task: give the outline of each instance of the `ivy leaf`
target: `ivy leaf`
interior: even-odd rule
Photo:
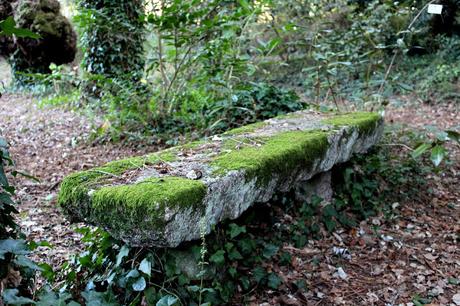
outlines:
[[[244,290],[248,290],[250,286],[250,281],[248,277],[246,276],[241,276],[240,279],[241,284]]]
[[[450,130],[446,131],[447,134],[449,139],[453,140],[459,143],[460,143],[460,133],[456,131],[452,130]]]
[[[156,304],[156,306],[173,306],[177,304],[178,300],[176,297],[169,295],[165,295],[167,296],[163,296]]]
[[[25,267],[34,270],[40,270],[41,272],[41,267],[40,267],[35,263],[33,261],[22,255],[16,257],[14,261],[16,265],[20,266],[21,267]]]
[[[154,305],[156,300],[156,292],[155,288],[151,287],[149,287],[143,292],[145,299],[145,301],[147,305]]]
[[[9,205],[13,205],[14,203],[9,195],[5,193],[0,193],[0,203],[8,204]]]
[[[242,239],[238,241],[238,244],[241,251],[246,254],[250,254],[252,251],[256,249],[256,245],[255,241],[249,238],[245,238],[247,239]]]
[[[446,154],[446,152],[445,148],[439,145],[438,145],[434,147],[431,152],[431,156],[430,158],[433,163],[436,167],[440,165],[441,161],[442,161]]]
[[[86,291],[81,294],[82,296],[85,300],[85,305],[98,306],[118,306],[118,304],[112,292],[97,292],[93,290],[89,290],[91,291]]]
[[[266,270],[261,267],[257,267],[252,270],[252,273],[255,281],[258,283],[267,275]]]
[[[40,263],[39,265],[41,272],[42,276],[46,278],[50,282],[54,280],[55,274],[55,273],[50,265],[45,263]]]
[[[278,252],[279,248],[279,247],[273,244],[266,244],[262,254],[266,259],[269,259],[274,256]]]
[[[0,137],[0,148],[2,148],[6,149],[8,146],[6,139],[2,137]]]
[[[151,268],[152,266],[150,260],[148,258],[144,258],[140,264],[139,266],[139,270],[144,273],[150,277],[151,275]]]
[[[17,289],[5,289],[2,295],[3,301],[5,304],[20,305],[31,304],[35,305],[35,302],[29,298],[18,296],[19,290]]]
[[[419,157],[430,148],[431,148],[431,144],[426,143],[422,143],[414,149],[414,150],[411,154],[413,158],[417,158]]]
[[[195,293],[201,290],[200,286],[194,285],[190,286],[188,286],[187,289],[192,292]]]
[[[8,253],[11,253],[17,255],[27,255],[29,252],[27,245],[24,240],[5,239],[7,240],[0,240],[0,259],[4,259],[4,255]]]
[[[132,287],[134,291],[143,291],[146,287],[146,283],[145,278],[141,276],[132,284]]]
[[[0,163],[0,186],[8,187],[9,186],[7,178],[5,173],[4,168],[2,163]]]
[[[246,233],[246,227],[244,226],[238,226],[237,224],[233,223],[232,223],[228,226],[230,226],[230,230],[229,235],[230,233],[230,238],[232,239],[236,237],[242,233]]]
[[[210,258],[209,260],[214,263],[219,264],[217,265],[222,265],[225,261],[225,251],[223,250],[219,250],[213,254]]]
[[[77,302],[71,301],[68,304],[67,300],[71,299],[71,294],[65,292],[56,294],[56,293],[50,290],[47,290],[47,291],[39,296],[39,301],[37,301],[36,305],[39,306],[47,306],[52,305],[59,306],[78,305],[80,305],[75,303]]]
[[[140,274],[136,269],[132,269],[134,270],[129,271],[127,275],[126,274],[126,278],[136,278],[140,276]]]
[[[126,257],[129,253],[129,249],[125,244],[120,250],[118,254],[117,253],[116,262],[116,267],[120,266],[124,257]]]
[[[281,278],[276,274],[274,273],[270,273],[267,279],[267,283],[269,287],[273,289],[277,289],[280,285],[282,282]]]
[[[231,260],[240,260],[244,258],[242,256],[235,248],[231,250],[228,254],[228,258]]]

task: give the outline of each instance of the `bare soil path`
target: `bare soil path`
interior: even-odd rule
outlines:
[[[374,218],[362,223],[359,229],[349,232],[340,231],[320,241],[313,241],[304,249],[289,248],[294,258],[290,268],[277,271],[286,281],[300,277],[304,278],[308,285],[308,293],[292,295],[287,287],[277,292],[268,292],[251,298],[253,305],[394,305],[411,302],[414,296],[429,297],[432,305],[456,305],[455,297],[460,298],[460,264],[460,152],[454,148],[450,166],[440,173],[434,174],[429,178],[435,196],[424,203],[399,203],[400,218],[395,222],[387,222],[383,218]],[[80,248],[80,237],[73,230],[76,225],[69,224],[56,207],[56,197],[61,179],[70,173],[99,165],[118,158],[142,154],[157,150],[155,146],[129,146],[118,144],[93,145],[88,139],[92,129],[91,121],[78,113],[59,108],[38,108],[29,96],[7,94],[0,98],[0,133],[11,143],[11,153],[19,168],[41,179],[41,183],[36,183],[22,178],[16,179],[21,214],[19,222],[31,239],[48,241],[55,247],[37,252],[35,259],[45,261],[56,267]],[[460,126],[460,116],[458,104],[433,106],[414,106],[389,110],[387,121],[405,123],[414,128],[419,128],[427,124],[435,125],[441,128]],[[334,246],[347,249],[351,255],[351,259],[338,258],[332,250]],[[339,266],[345,274],[338,273]]]

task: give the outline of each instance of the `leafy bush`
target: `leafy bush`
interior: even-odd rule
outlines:
[[[295,111],[301,110],[308,105],[301,101],[295,92],[264,83],[250,83],[249,85],[235,91],[230,98],[218,101],[209,107],[206,116],[210,125],[210,130],[214,132],[221,132],[236,127]]]
[[[192,89],[181,95],[181,104],[172,109],[170,113],[162,112],[156,96],[142,83],[133,83],[115,79],[98,78],[99,87],[103,88],[100,103],[96,108],[102,109],[105,114],[107,124],[99,130],[100,136],[108,136],[117,141],[122,137],[137,138],[147,135],[152,135],[161,139],[169,139],[169,144],[174,144],[180,136],[190,136],[195,139],[200,136],[219,133],[229,129],[306,108],[308,104],[302,102],[295,92],[264,83],[250,83],[233,90],[231,95],[226,95],[215,101],[206,90]],[[117,90],[111,90],[114,86]]]
[[[413,84],[408,89],[425,102],[439,102],[452,100],[457,102],[459,99],[458,91],[460,72],[460,66],[459,62],[460,56],[460,40],[456,37],[449,38],[442,36],[438,36],[435,41],[441,47],[436,53],[415,57],[409,57],[403,58],[395,70],[397,77],[406,79],[406,83]]]
[[[139,80],[142,75],[144,68],[144,51],[143,47],[144,35],[144,25],[141,17],[143,13],[143,2],[139,0],[133,1],[99,0],[78,0],[79,14],[75,17],[80,33],[80,45],[84,54],[82,64],[86,72],[90,74],[101,75],[108,77],[115,77],[119,78],[130,75],[135,80]]]

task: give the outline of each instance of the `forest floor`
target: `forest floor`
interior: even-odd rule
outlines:
[[[288,285],[277,291],[267,291],[251,297],[251,305],[395,305],[402,303],[409,305],[425,302],[434,305],[460,305],[460,250],[458,246],[460,231],[460,151],[453,147],[452,164],[440,173],[432,174],[427,179],[434,196],[423,203],[418,202],[398,203],[398,220],[389,222],[382,217],[376,217],[361,223],[360,228],[353,231],[338,231],[319,241],[311,241],[306,248],[300,249],[287,246],[294,259],[290,268],[272,267],[289,284],[291,279],[304,278],[309,286],[306,292],[293,294]],[[34,259],[47,262],[56,268],[81,248],[80,236],[73,231],[83,224],[70,224],[56,206],[56,197],[61,179],[72,172],[87,169],[118,158],[138,155],[158,150],[155,145],[95,144],[89,140],[94,125],[90,120],[78,113],[60,108],[38,108],[30,96],[6,94],[0,98],[0,132],[10,143],[12,156],[18,168],[40,179],[39,183],[22,178],[15,179],[21,211],[19,223],[32,240],[47,240],[54,246],[50,249],[39,248]],[[454,104],[426,105],[415,104],[400,108],[391,108],[387,115],[387,122],[408,124],[411,128],[418,129],[428,124],[444,128],[458,126],[460,122],[459,106]],[[352,259],[337,258],[332,251],[333,247],[346,248]],[[366,233],[358,237],[356,231]],[[402,150],[400,154],[408,154]]]

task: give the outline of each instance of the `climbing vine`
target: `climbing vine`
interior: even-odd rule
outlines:
[[[80,44],[84,55],[82,64],[86,72],[93,74],[102,75],[106,77],[120,77],[128,75],[135,78],[140,78],[144,67],[143,50],[144,31],[142,19],[140,18],[143,13],[143,0],[124,0],[120,1],[110,0],[81,0],[77,2],[79,9],[79,13],[76,19],[79,27],[80,37]]]

